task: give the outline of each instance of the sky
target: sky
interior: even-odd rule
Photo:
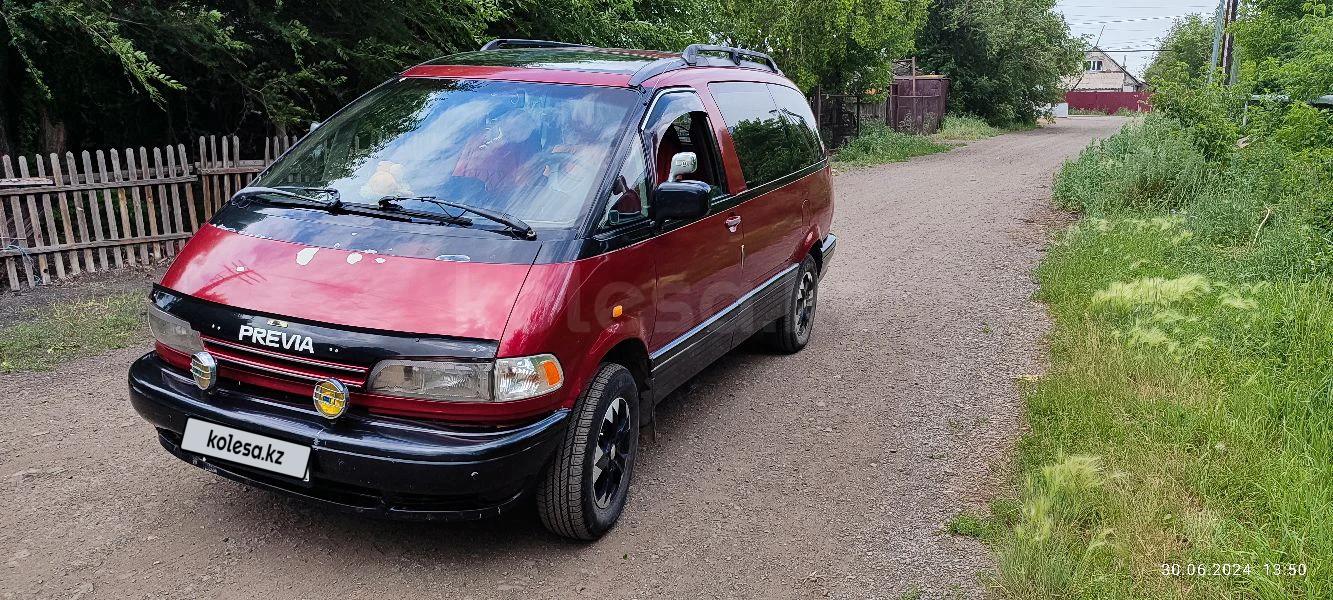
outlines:
[[[1217,9],[1217,1],[1201,0],[1121,0],[1117,2],[1104,0],[1060,0],[1054,10],[1064,15],[1074,36],[1088,34],[1095,44],[1100,35],[1100,46],[1136,76],[1140,77],[1154,56],[1153,52],[1115,52],[1121,50],[1154,49],[1158,47],[1158,39],[1165,35],[1176,17],[1194,13],[1213,15]]]

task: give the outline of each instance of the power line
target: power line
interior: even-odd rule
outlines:
[[[1084,25],[1107,24],[1123,23],[1149,21],[1173,19],[1177,19],[1189,16],[1189,14],[1183,14],[1179,15],[1172,15],[1134,18],[1099,21],[1069,22],[1068,25]]]
[[[1159,9],[1164,7],[1160,4],[1156,5],[1120,5],[1112,7],[1108,7],[1105,2],[1095,2],[1088,4],[1080,4],[1060,2],[1056,5],[1055,9],[1076,8],[1092,8],[1103,9],[1107,8],[1122,9]],[[1213,3],[1208,3],[1194,4],[1177,7],[1186,9],[1201,8],[1213,8]]]

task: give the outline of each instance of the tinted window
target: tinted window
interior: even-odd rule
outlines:
[[[386,196],[431,196],[510,213],[538,227],[569,227],[582,215],[638,94],[631,90],[599,87],[492,81],[409,78],[377,89],[324,124],[271,167],[256,185],[336,188],[344,202],[373,203]],[[413,210],[437,210],[432,204],[412,203]]]
[[[819,162],[824,158],[822,145],[817,133],[815,118],[805,97],[797,90],[783,86],[769,85],[769,90],[788,125],[787,130],[789,142],[800,158],[799,168],[803,168]]]
[[[710,83],[709,88],[718,104],[731,135],[747,187],[755,187],[786,175],[795,170],[794,166],[800,162],[793,154],[788,143],[786,125],[765,84],[745,82]]]

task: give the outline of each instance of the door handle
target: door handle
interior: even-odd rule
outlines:
[[[723,222],[731,233],[736,233],[737,229],[741,223],[742,219],[739,215],[732,215]]]

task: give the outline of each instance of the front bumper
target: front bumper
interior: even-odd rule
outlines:
[[[234,480],[356,512],[375,513],[395,518],[461,520],[495,516],[514,504],[533,486],[563,437],[570,411],[562,409],[532,424],[506,428],[467,428],[350,411],[334,423],[319,416],[310,404],[264,397],[240,388],[224,385],[205,396],[190,378],[149,353],[136,361],[129,372],[130,400],[137,411],[157,428],[160,443],[172,454],[195,465]],[[308,479],[299,480],[183,450],[180,445],[187,419],[194,418],[311,447]]]

